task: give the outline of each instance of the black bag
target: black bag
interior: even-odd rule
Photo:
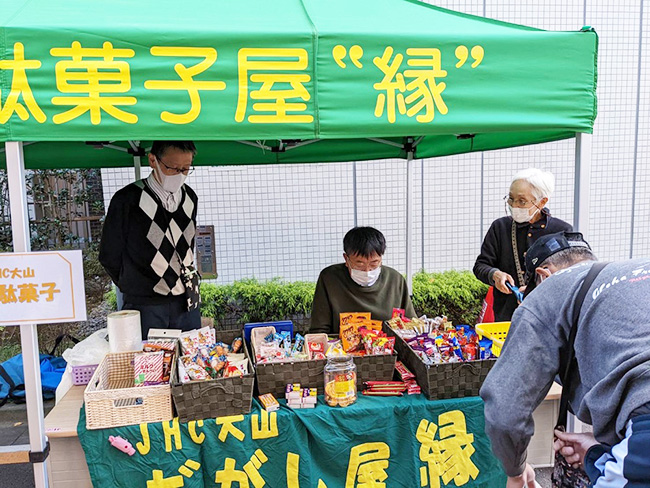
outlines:
[[[567,346],[567,359],[563,374],[561,378],[563,387],[557,424],[555,428],[561,431],[565,431],[567,422],[568,402],[570,387],[570,374],[572,367],[576,366],[574,345],[580,311],[589,288],[597,276],[608,263],[595,263],[585,278],[576,298],[574,305],[572,325]],[[572,467],[560,452],[556,451],[553,471],[551,479],[553,488],[586,488],[592,484],[584,469]]]
[[[180,278],[185,287],[184,295],[187,301],[187,310],[190,311],[194,310],[199,307],[201,303],[200,286],[200,275],[197,269],[193,265],[185,266],[181,261],[181,271]]]

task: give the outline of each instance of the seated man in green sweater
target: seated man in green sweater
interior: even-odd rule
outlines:
[[[330,334],[338,334],[340,313],[370,312],[373,320],[389,320],[394,307],[404,309],[408,318],[415,317],[415,312],[408,291],[405,279],[398,271],[382,265],[382,258],[386,249],[386,242],[382,233],[371,227],[355,227],[346,234],[343,241],[345,263],[332,265],[321,271],[315,290],[310,325],[310,333],[324,332]]]

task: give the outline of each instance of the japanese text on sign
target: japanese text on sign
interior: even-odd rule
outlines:
[[[60,251],[58,252],[11,253],[0,253],[0,324],[12,325],[26,322],[41,323],[48,323],[85,320],[86,314],[81,251]]]
[[[161,79],[147,79],[138,87],[133,87],[132,66],[137,53],[132,49],[115,46],[108,41],[90,46],[74,41],[68,46],[51,47],[49,54],[56,61],[53,75],[55,88],[61,94],[44,101],[62,109],[51,115],[52,122],[58,126],[86,116],[93,126],[109,119],[130,125],[138,122],[137,108],[138,100],[132,88],[139,88],[137,93],[186,92],[187,111],[164,109],[165,98],[161,99],[160,119],[167,124],[188,124],[197,120],[205,106],[201,101],[207,92],[226,92],[229,73],[219,64],[217,48],[212,47],[152,46],[147,54],[169,65],[168,74],[162,74]],[[371,63],[363,61],[364,51],[358,44],[348,48],[338,44],[332,50],[332,59],[340,68],[367,69],[374,82],[369,85],[359,85],[366,90],[374,90],[376,95],[374,107],[367,107],[375,118],[385,118],[393,124],[402,116],[423,124],[434,122],[436,114],[444,117],[450,109],[445,99],[448,76],[441,49],[432,47],[411,47],[400,53],[392,46],[385,47],[380,55],[374,56]],[[266,124],[309,124],[314,122],[313,110],[307,105],[314,102],[313,60],[304,48],[240,48],[237,53],[237,97],[232,116],[235,123]],[[40,106],[45,102],[35,95],[29,82],[30,74],[43,69],[42,60],[30,58],[27,47],[21,41],[13,44],[13,57],[0,60],[0,72],[6,72],[12,84],[8,93],[0,93],[0,124],[5,124],[14,115],[24,121],[31,117],[39,124],[45,123],[48,117]],[[473,62],[467,64],[471,70],[482,64],[485,52],[483,47],[458,45],[455,50],[455,69],[463,68],[471,55]]]

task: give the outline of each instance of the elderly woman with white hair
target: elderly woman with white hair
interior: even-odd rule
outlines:
[[[555,180],[552,173],[532,168],[519,172],[513,177],[508,195],[504,198],[507,203],[510,215],[498,219],[493,222],[485,237],[473,269],[475,276],[484,283],[495,286],[493,308],[495,321],[509,321],[519,303],[507,284],[521,288],[525,285],[525,253],[538,237],[562,231],[572,231],[572,225],[557,218],[552,218],[546,206],[554,190]]]

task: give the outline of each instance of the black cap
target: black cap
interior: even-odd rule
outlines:
[[[578,232],[570,232],[565,231],[543,236],[536,240],[526,253],[526,268],[527,280],[526,295],[530,293],[536,286],[535,277],[535,269],[541,265],[546,259],[559,252],[569,248],[582,247],[591,249],[589,245],[584,239],[582,234]]]

